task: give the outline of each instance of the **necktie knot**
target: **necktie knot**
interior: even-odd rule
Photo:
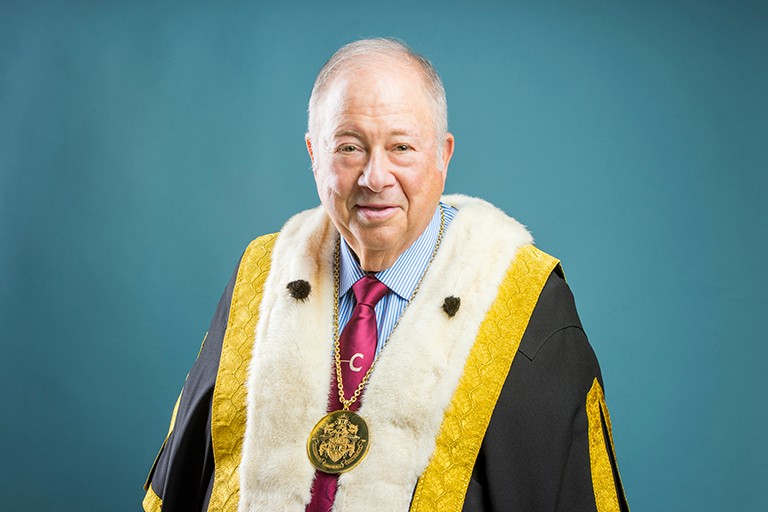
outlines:
[[[378,303],[389,290],[389,288],[375,277],[370,275],[366,275],[353,284],[352,289],[358,304],[367,305],[372,308]]]

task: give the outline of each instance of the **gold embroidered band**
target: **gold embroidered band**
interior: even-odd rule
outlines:
[[[528,244],[519,250],[499,289],[498,295],[483,321],[466,363],[464,372],[445,415],[430,462],[418,482],[411,506],[413,512],[442,512],[461,511],[474,464],[494,408],[531,315],[549,275],[559,261]]]
[[[162,500],[159,498],[151,487],[151,484],[146,487],[147,492],[142,502],[142,505],[145,512],[161,512],[162,508]]]
[[[602,389],[596,377],[586,399],[586,408],[588,420],[588,428],[590,463],[595,500],[598,512],[617,512],[621,510],[613,472],[611,458],[613,458],[613,464],[617,467],[615,459],[615,449],[613,445],[612,430],[609,414]],[[605,428],[611,447],[611,452],[609,456],[605,440],[603,417],[605,421]]]
[[[265,280],[269,272],[271,261],[271,254],[277,235],[271,234],[257,238],[249,245],[241,261],[233,294],[227,328],[223,344],[212,404],[211,430],[215,467],[213,488],[209,504],[208,511],[226,511],[237,510],[239,498],[239,473],[246,418],[246,377],[254,340],[259,308]]]

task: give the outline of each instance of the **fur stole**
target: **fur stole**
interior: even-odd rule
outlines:
[[[354,469],[340,476],[334,512],[347,512],[364,510],[407,511],[417,480],[427,466],[446,409],[449,404],[480,325],[495,298],[498,287],[519,248],[533,241],[522,225],[485,201],[453,194],[442,199],[459,210],[444,236],[442,244],[415,297],[377,360],[358,413],[368,422],[371,438],[368,456]],[[333,281],[332,272],[333,255],[339,235],[321,207],[295,215],[282,229],[273,250],[271,272],[266,281],[247,382],[247,421],[240,472],[240,512],[252,512],[265,510],[303,512],[309,501],[314,472],[306,453],[306,440],[315,423],[325,414],[332,370]],[[311,284],[310,294],[303,300],[294,299],[285,285],[300,278]],[[442,308],[446,296],[460,297],[462,307],[451,317]]]

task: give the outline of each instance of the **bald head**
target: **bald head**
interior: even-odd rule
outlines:
[[[317,131],[317,124],[321,116],[319,111],[322,107],[322,101],[331,84],[338,78],[363,68],[374,68],[378,66],[404,65],[411,66],[420,73],[423,83],[423,90],[432,108],[435,135],[439,140],[447,133],[447,107],[445,91],[438,73],[429,61],[398,40],[385,38],[375,38],[356,41],[343,46],[329,59],[320,71],[316,79],[309,102],[308,115],[308,133],[311,138]]]

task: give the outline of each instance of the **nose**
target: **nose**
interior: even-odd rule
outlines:
[[[391,165],[382,151],[371,151],[369,158],[364,167],[358,181],[359,186],[364,187],[376,193],[380,192],[395,182],[395,178],[392,171]]]

